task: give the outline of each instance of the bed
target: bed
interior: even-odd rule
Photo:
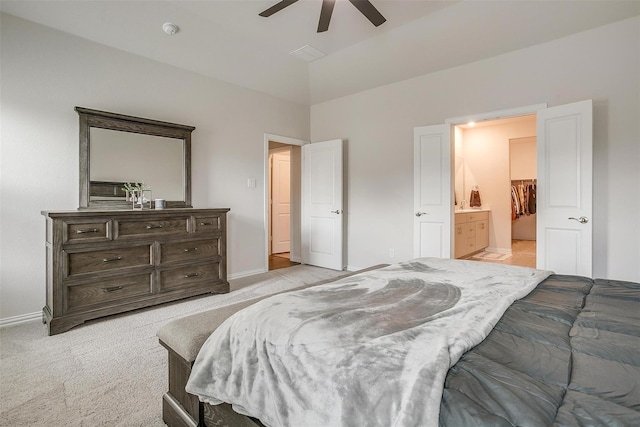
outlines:
[[[246,426],[315,426],[347,426],[378,425],[389,426],[638,425],[640,418],[640,284],[557,275],[538,270],[469,261],[422,259],[380,268],[268,298],[246,302],[172,322],[157,332],[161,342],[169,351],[169,390],[163,398],[164,421],[169,425]]]

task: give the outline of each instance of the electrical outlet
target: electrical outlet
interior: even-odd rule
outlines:
[[[389,251],[389,256],[390,258],[394,258],[395,256],[395,252],[394,248],[390,248]]]

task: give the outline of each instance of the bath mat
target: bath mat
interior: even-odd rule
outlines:
[[[483,251],[479,253],[472,256],[473,259],[485,260],[498,261],[503,261],[511,257],[511,255],[510,254],[506,254],[491,252],[489,252]]]

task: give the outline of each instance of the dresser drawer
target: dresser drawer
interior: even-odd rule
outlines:
[[[65,251],[67,258],[67,264],[66,275],[69,276],[86,273],[106,271],[128,267],[152,265],[151,250],[151,245],[136,246],[83,252],[75,252]]]
[[[143,236],[159,237],[164,234],[178,234],[182,233],[187,234],[188,230],[189,216],[184,217],[163,219],[143,219],[121,220],[117,221],[117,238],[132,236],[138,237]]]
[[[66,311],[72,311],[79,308],[94,305],[103,306],[126,299],[130,301],[132,297],[142,296],[151,294],[151,273],[103,280],[87,284],[67,286]]]
[[[160,273],[160,292],[170,291],[197,285],[208,284],[213,284],[221,280],[220,275],[220,261],[210,261],[177,268],[163,270]]]
[[[222,229],[221,219],[221,215],[208,215],[204,216],[195,216],[195,232],[197,233],[216,232]]]
[[[160,263],[167,263],[185,261],[195,259],[212,258],[220,255],[218,239],[209,239],[205,240],[198,240],[181,242],[167,243],[160,244]]]
[[[65,221],[63,224],[63,244],[84,243],[106,241],[110,240],[110,227],[111,221],[108,219],[101,219],[99,220],[91,220],[79,222],[69,222]]]

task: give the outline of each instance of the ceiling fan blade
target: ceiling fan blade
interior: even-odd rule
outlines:
[[[373,25],[377,27],[387,21],[373,5],[369,0],[349,0],[362,14],[370,20]]]
[[[299,0],[282,0],[269,8],[260,13],[259,12],[259,16],[266,17],[268,17],[290,5],[298,1]]]
[[[332,14],[335,4],[335,0],[323,0],[317,31],[318,33],[327,31],[328,29]]]

